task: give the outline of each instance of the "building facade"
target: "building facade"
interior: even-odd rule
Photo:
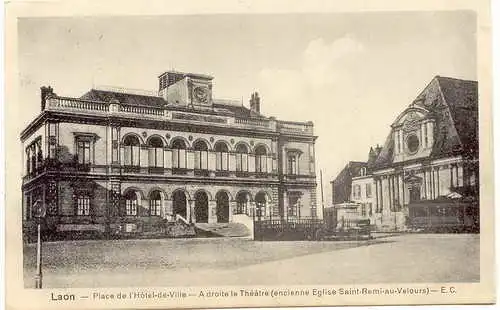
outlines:
[[[362,171],[352,179],[353,200],[361,204],[372,203],[372,209],[364,214],[371,219],[372,224],[381,229],[407,229],[413,217],[418,217],[438,225],[444,221],[457,222],[464,221],[464,216],[478,221],[479,189],[479,159],[477,82],[436,76],[404,111],[393,122],[385,143],[374,159],[370,150],[370,158],[366,164],[366,173]],[[365,186],[372,186],[371,195],[358,195],[358,190]],[[460,202],[460,210],[456,208]]]
[[[353,177],[358,176],[362,168],[366,169],[366,162],[361,162],[351,161],[342,169],[334,180],[330,182],[332,187],[332,203],[333,205],[342,203],[352,201],[352,185]]]
[[[47,208],[47,229],[58,232],[73,231],[94,231],[106,232],[124,229],[137,232],[155,230],[159,223],[179,220],[189,223],[243,223],[264,218],[316,217],[316,192],[313,124],[309,122],[288,122],[265,116],[260,113],[260,99],[257,93],[252,94],[249,109],[240,102],[213,99],[212,94],[213,78],[209,75],[177,72],[166,72],[159,76],[159,93],[146,95],[119,90],[102,90],[92,89],[79,98],[60,97],[49,87],[41,87],[41,113],[20,133],[24,152],[23,203],[23,221],[26,230],[33,226],[33,204],[40,200]]]

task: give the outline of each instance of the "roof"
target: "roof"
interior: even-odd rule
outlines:
[[[466,151],[474,153],[478,151],[478,83],[474,81],[461,80],[443,77],[437,77],[444,98],[449,107],[452,119],[454,120],[454,124],[462,146]]]
[[[336,178],[332,181],[332,183],[337,181],[338,180],[343,182],[344,178],[348,177],[349,178],[359,175],[359,173],[362,167],[366,167],[368,163],[364,162],[354,161],[349,161],[346,165],[339,173]]]
[[[117,100],[121,103],[127,105],[145,106],[152,107],[164,107],[167,103],[162,97],[142,95],[126,93],[112,91],[91,89],[80,98],[82,99],[109,102],[113,100]]]
[[[221,108],[229,111],[233,113],[236,117],[245,118],[265,118],[264,116],[256,112],[254,112],[242,105],[237,105],[221,103],[214,103],[214,108]]]
[[[167,101],[161,97],[127,93],[115,91],[92,89],[79,98],[83,99],[106,102],[110,102],[117,99],[121,104],[128,105],[152,107],[163,107],[167,105]],[[219,113],[228,112],[236,117],[245,118],[266,118],[266,117],[258,113],[252,111],[238,102],[229,100],[222,100],[214,99],[213,108],[216,114],[219,110]]]
[[[478,138],[478,85],[476,81],[463,80],[446,77],[436,76],[417,97],[417,99],[408,107],[421,107],[429,111],[429,116],[435,119],[435,139],[432,151],[430,157],[437,158],[458,154],[466,156],[477,156],[479,147]],[[375,162],[373,167],[378,169],[386,167],[392,164],[393,159],[394,145],[392,130],[387,137],[383,147]]]

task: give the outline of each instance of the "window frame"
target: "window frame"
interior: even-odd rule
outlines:
[[[76,164],[88,166],[95,164],[95,146],[96,134],[92,133],[88,133],[74,132],[74,143],[76,158],[77,159]],[[80,145],[83,143],[88,143],[88,148],[84,146],[83,150],[88,149],[88,162],[81,161],[80,154]]]
[[[92,209],[91,199],[90,195],[86,193],[80,193],[76,195],[76,215],[79,216],[90,216],[91,214],[91,207]]]

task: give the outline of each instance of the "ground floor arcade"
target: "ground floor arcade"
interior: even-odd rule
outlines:
[[[117,179],[100,180],[81,179],[50,179],[32,185],[23,189],[23,221],[27,229],[34,223],[33,206],[36,201],[42,201],[47,207],[47,227],[59,231],[105,231],[121,229],[147,231],[156,230],[166,223],[181,222],[188,224],[242,223],[248,227],[254,221],[265,219],[308,217],[316,208],[311,203],[316,202],[312,198],[315,194],[314,188],[302,187],[286,188],[276,182],[245,183],[227,182],[210,183],[200,182],[142,180],[134,181]]]

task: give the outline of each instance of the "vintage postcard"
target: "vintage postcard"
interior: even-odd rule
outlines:
[[[126,309],[367,305],[458,304],[494,304],[494,258],[491,37],[489,1],[378,1],[191,1],[187,2],[53,1],[34,2],[14,1],[6,4],[6,233],[7,309]]]

